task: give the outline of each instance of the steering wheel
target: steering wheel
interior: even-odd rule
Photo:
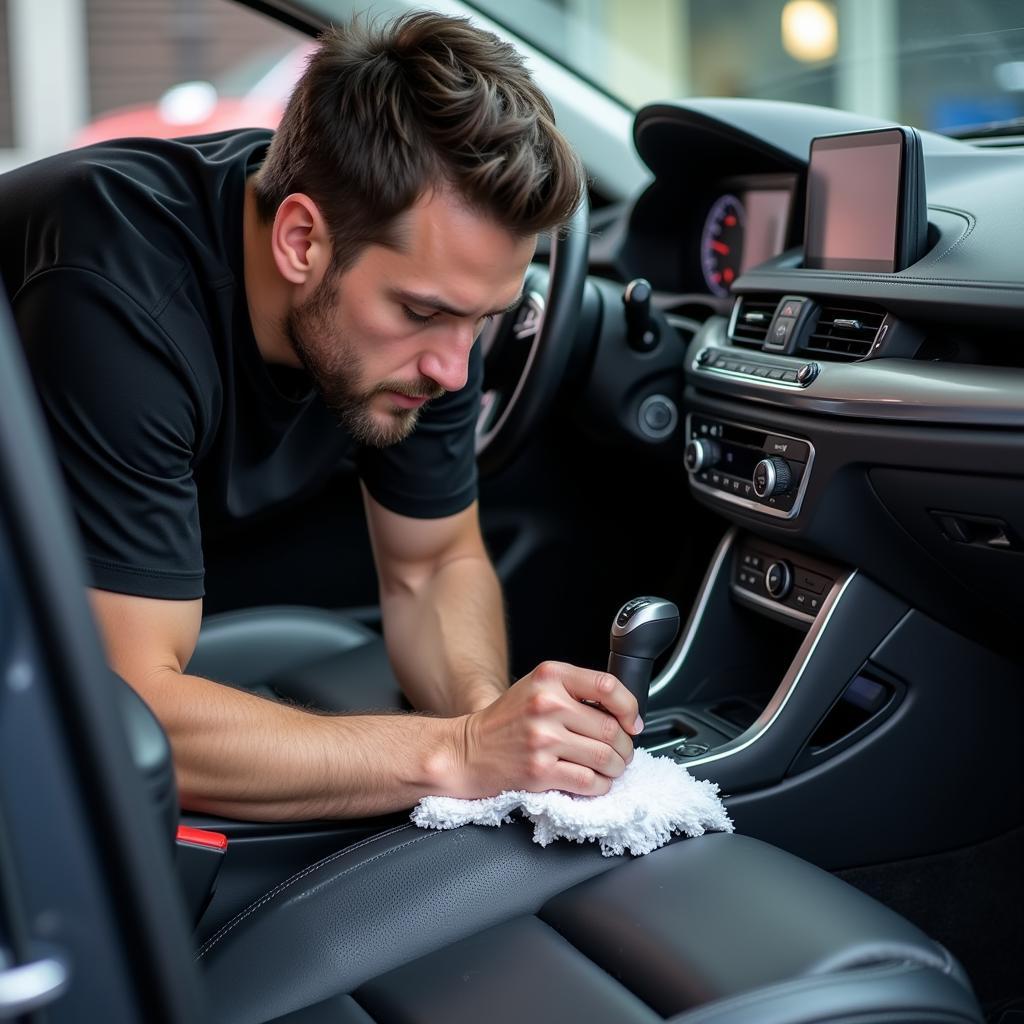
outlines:
[[[481,474],[493,473],[508,463],[534,431],[548,409],[564,377],[572,349],[587,274],[589,245],[589,204],[585,196],[561,234],[553,234],[548,269],[532,264],[526,275],[522,300],[515,308],[489,324],[480,337],[484,361],[484,378],[481,408],[476,427],[476,454]]]

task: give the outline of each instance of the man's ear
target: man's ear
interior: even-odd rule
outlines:
[[[330,263],[331,253],[330,238],[325,221],[313,200],[301,193],[293,193],[286,197],[278,207],[272,228],[271,243],[274,261],[279,273],[289,283],[300,286],[306,285],[316,287]]]

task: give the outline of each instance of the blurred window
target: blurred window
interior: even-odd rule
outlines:
[[[1019,0],[730,0],[516,0],[471,0],[474,7],[632,108],[651,101],[692,96],[737,96],[824,104],[939,131],[1024,116],[1024,4]]]

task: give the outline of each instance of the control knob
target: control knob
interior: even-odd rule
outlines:
[[[717,464],[721,457],[721,446],[715,441],[704,438],[697,438],[688,442],[684,454],[684,465],[689,472],[694,473]]]
[[[627,339],[630,347],[640,352],[650,352],[657,346],[659,338],[658,324],[653,319],[651,313],[651,302],[653,290],[649,281],[643,278],[637,278],[627,284],[622,296],[627,330]]]
[[[753,473],[752,485],[755,493],[760,499],[788,493],[793,481],[793,474],[786,460],[777,456],[770,456],[761,460],[756,466]]]
[[[764,581],[766,590],[771,597],[777,600],[783,599],[789,592],[792,586],[792,572],[788,564],[784,561],[778,561],[769,565],[765,573]]]

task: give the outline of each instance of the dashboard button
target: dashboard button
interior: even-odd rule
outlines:
[[[768,435],[762,449],[767,453],[765,454],[782,456],[793,461],[806,462],[809,455],[809,445],[805,442],[778,435]]]
[[[797,375],[796,371],[788,370],[783,373],[782,381],[793,383],[797,382]]]
[[[668,396],[658,394],[648,396],[641,404],[638,413],[638,425],[641,432],[647,437],[653,440],[661,440],[669,436],[674,432],[678,419],[678,413],[675,404]]]
[[[783,370],[777,368],[773,368],[768,371],[768,375],[769,379],[777,380],[781,380],[783,375]]]
[[[827,578],[803,569],[797,568],[795,571],[795,582],[797,586],[814,594],[820,595],[823,594],[829,582]]]
[[[798,318],[803,307],[803,302],[800,300],[789,299],[784,301],[783,305],[779,312],[780,317],[790,318],[794,319]]]
[[[780,315],[776,317],[774,324],[771,329],[771,344],[775,347],[784,347],[789,340],[796,322],[795,318]]]

